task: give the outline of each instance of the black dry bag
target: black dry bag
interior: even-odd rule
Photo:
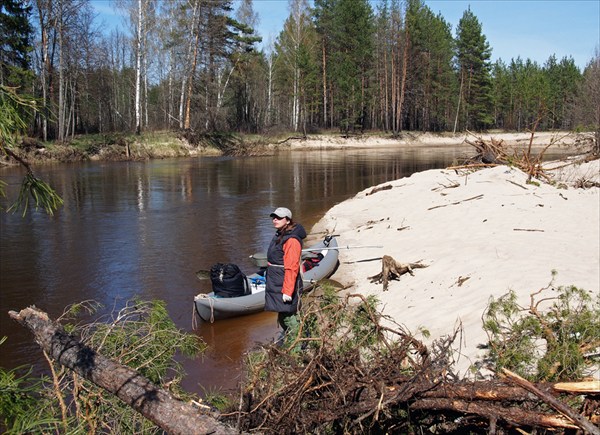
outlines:
[[[234,297],[243,296],[250,293],[250,288],[248,285],[246,277],[241,271],[237,265],[228,263],[217,263],[211,267],[210,274],[211,281],[214,294],[219,297],[229,298]]]

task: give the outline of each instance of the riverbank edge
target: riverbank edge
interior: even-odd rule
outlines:
[[[352,249],[340,251],[340,266],[332,278],[346,286],[343,293],[378,297],[381,313],[418,336],[427,331],[421,338],[428,344],[460,329],[460,343],[456,343],[455,367],[465,378],[473,374],[472,369],[484,356],[487,339],[482,322],[482,316],[491,299],[500,297],[514,290],[522,307],[527,307],[538,289],[552,291],[560,287],[576,286],[598,296],[600,279],[600,159],[586,155],[543,164],[552,177],[550,182],[538,180],[529,183],[527,174],[514,167],[502,165],[490,168],[457,170],[437,169],[422,171],[407,177],[367,188],[333,207],[311,228],[311,234],[336,233],[342,246],[380,246],[382,250]],[[403,263],[422,262],[428,266],[390,282],[388,291],[368,278],[381,271],[383,254]],[[540,309],[549,307],[547,301]]]
[[[234,144],[221,147],[206,144],[192,145],[189,141],[175,133],[158,133],[136,140],[124,139],[108,140],[104,143],[93,143],[86,146],[74,145],[46,144],[31,140],[24,140],[21,146],[15,150],[18,155],[30,164],[83,162],[81,161],[142,161],[154,159],[181,158],[228,155],[241,156],[253,156],[268,155],[281,151],[332,150],[407,147],[421,147],[468,146],[470,142],[479,140],[494,141],[514,150],[521,150],[530,147],[537,150],[548,147],[559,148],[583,147],[593,139],[593,133],[578,133],[565,131],[543,132],[536,133],[492,131],[483,133],[455,133],[405,132],[395,135],[380,133],[373,133],[351,136],[345,136],[338,134],[317,134],[304,137],[292,136],[283,139],[256,136],[240,137]],[[15,159],[5,155],[0,162],[3,165],[19,164]]]

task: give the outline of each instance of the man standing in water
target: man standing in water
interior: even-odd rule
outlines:
[[[284,207],[279,207],[270,214],[276,232],[270,243],[267,253],[268,267],[266,277],[265,311],[271,311],[278,312],[278,324],[283,329],[280,342],[291,327],[292,331],[298,325],[297,312],[299,307],[303,284],[300,269],[301,256],[303,240],[307,235],[303,226],[293,221],[291,211]]]

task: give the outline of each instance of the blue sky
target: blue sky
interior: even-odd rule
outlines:
[[[600,0],[477,0],[473,1],[451,0],[424,0],[425,4],[435,13],[440,13],[451,26],[454,37],[456,27],[464,12],[469,6],[482,25],[482,29],[492,49],[492,60],[502,59],[507,63],[513,58],[531,59],[543,65],[550,56],[555,54],[559,61],[565,56],[572,56],[577,66],[582,69],[593,58],[596,47],[600,49]],[[258,29],[265,42],[277,37],[289,12],[287,0],[254,0],[254,8],[260,18]],[[113,1],[109,0],[96,0],[91,2],[100,14],[99,18],[114,23]],[[370,0],[375,8],[377,0]]]

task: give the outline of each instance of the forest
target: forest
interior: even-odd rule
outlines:
[[[26,121],[26,134],[45,140],[67,141],[80,134],[177,130],[266,134],[279,131],[297,131],[306,134],[329,130],[345,132],[381,131],[394,134],[404,131],[448,132],[494,129],[521,131],[535,127],[539,130],[597,130],[600,123],[600,54],[599,50],[581,72],[571,57],[559,59],[552,55],[543,65],[521,57],[491,63],[491,47],[476,16],[467,8],[454,31],[444,17],[436,14],[421,0],[383,0],[374,6],[367,0],[289,0],[290,13],[275,41],[258,48],[262,37],[255,32],[258,18],[251,0],[243,0],[234,11],[232,0],[120,0],[114,3],[127,18],[128,26],[106,32],[100,27],[88,0],[4,0],[0,6],[0,95],[4,101],[9,89],[35,104]]]

